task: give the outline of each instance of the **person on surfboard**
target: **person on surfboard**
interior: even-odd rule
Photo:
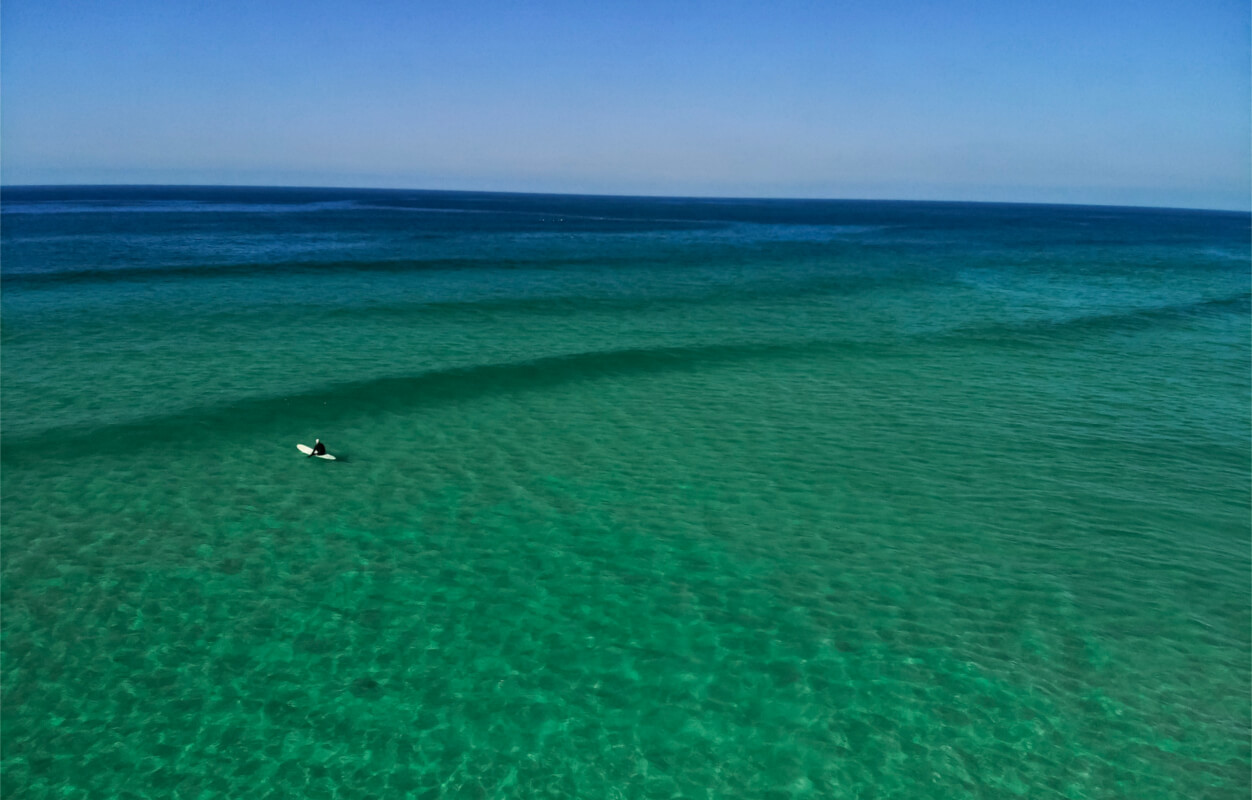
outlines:
[[[320,439],[316,439],[311,453],[307,457],[326,455],[326,449],[323,443],[320,442]]]

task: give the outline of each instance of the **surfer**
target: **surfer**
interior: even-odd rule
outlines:
[[[307,456],[309,457],[325,455],[326,451],[325,445],[321,443],[320,439],[316,439],[311,453]]]

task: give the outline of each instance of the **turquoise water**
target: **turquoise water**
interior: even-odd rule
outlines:
[[[1099,208],[913,203],[677,200],[331,190],[6,188],[3,195],[2,795],[24,797],[1245,798],[1252,770],[1249,215]],[[318,436],[340,460],[304,459],[293,446]]]

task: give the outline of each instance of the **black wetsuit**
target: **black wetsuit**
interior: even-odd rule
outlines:
[[[312,455],[322,455],[326,454],[326,449],[323,443],[322,444],[320,441],[314,444]]]

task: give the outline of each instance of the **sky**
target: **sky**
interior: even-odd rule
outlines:
[[[637,2],[434,0],[247,0],[5,0],[0,7],[0,179],[5,185],[107,183],[338,186],[680,196],[852,198],[1077,203],[1249,210],[1252,201],[1252,0],[929,0],[641,0]]]

